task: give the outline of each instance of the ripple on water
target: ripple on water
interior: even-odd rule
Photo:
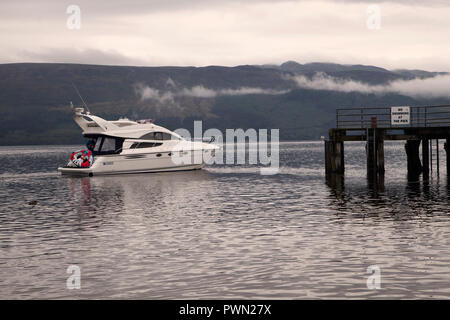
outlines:
[[[346,148],[348,159],[345,181],[325,181],[323,166],[323,145],[319,142],[281,143],[279,174],[262,176],[257,166],[214,165],[195,172],[126,175],[88,178],[70,178],[58,176],[56,170],[78,146],[0,147],[0,202],[0,298],[141,298],[145,299],[246,298],[329,298],[450,298],[449,254],[450,230],[449,202],[450,190],[444,176],[439,181],[436,177],[428,184],[422,182],[408,183],[405,176],[403,146],[395,143],[386,145],[387,172],[384,189],[369,187],[365,179],[364,152],[360,144],[349,144]],[[65,289],[67,267],[73,263],[81,267],[82,289],[78,291]],[[382,290],[367,290],[367,267],[375,264],[381,268]],[[36,205],[27,204],[35,199]]]

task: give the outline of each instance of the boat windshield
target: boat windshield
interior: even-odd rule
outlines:
[[[100,149],[101,144],[102,140],[102,138],[101,140],[100,138],[96,140],[96,145],[95,143],[94,151],[99,151]]]
[[[99,136],[97,140],[96,144],[94,148],[94,155],[119,154],[122,150],[123,143],[124,139],[123,138],[119,138],[103,136]]]

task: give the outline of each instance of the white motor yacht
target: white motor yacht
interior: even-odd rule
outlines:
[[[87,165],[82,166],[73,158],[67,165],[57,169],[64,175],[84,175],[91,176],[109,174],[136,173],[171,171],[190,170],[201,169],[207,161],[213,157],[218,146],[200,141],[189,141],[177,134],[148,120],[133,121],[123,118],[116,121],[108,121],[87,112],[82,108],[74,108],[75,113],[74,120],[81,128],[84,137],[91,139],[92,143],[91,152],[85,152],[89,154],[90,160]]]

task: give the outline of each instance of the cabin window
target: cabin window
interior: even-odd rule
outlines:
[[[177,139],[170,134],[168,133],[162,133],[163,139],[164,140],[171,140],[172,138],[175,139]]]
[[[170,140],[172,139],[177,140],[179,139],[175,137],[168,133],[164,132],[153,132],[144,135],[140,137],[140,139],[147,140]]]
[[[152,133],[149,133],[144,135],[140,137],[140,139],[147,140],[155,140],[155,136],[153,131]]]
[[[160,146],[162,145],[162,143],[158,143],[144,142],[138,143],[140,142],[136,142],[131,145],[130,149],[139,148],[148,148]]]
[[[100,138],[99,137],[96,141],[95,147],[94,148],[94,152],[96,152],[100,151],[101,143],[102,143],[102,139]]]
[[[116,147],[115,149],[116,144],[115,143],[115,139],[107,137],[105,137],[103,143],[101,150],[103,152],[108,152],[115,151]]]

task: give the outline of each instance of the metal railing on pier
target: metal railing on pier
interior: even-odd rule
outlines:
[[[392,121],[396,116],[393,108],[406,108],[404,107],[386,107],[352,108],[341,108],[336,110],[336,128],[359,128],[364,129],[373,127],[374,125],[379,128],[393,128],[391,129],[410,127],[445,127],[450,126],[450,105],[439,105],[437,106],[420,106],[406,107],[408,111],[407,115],[403,121]]]

